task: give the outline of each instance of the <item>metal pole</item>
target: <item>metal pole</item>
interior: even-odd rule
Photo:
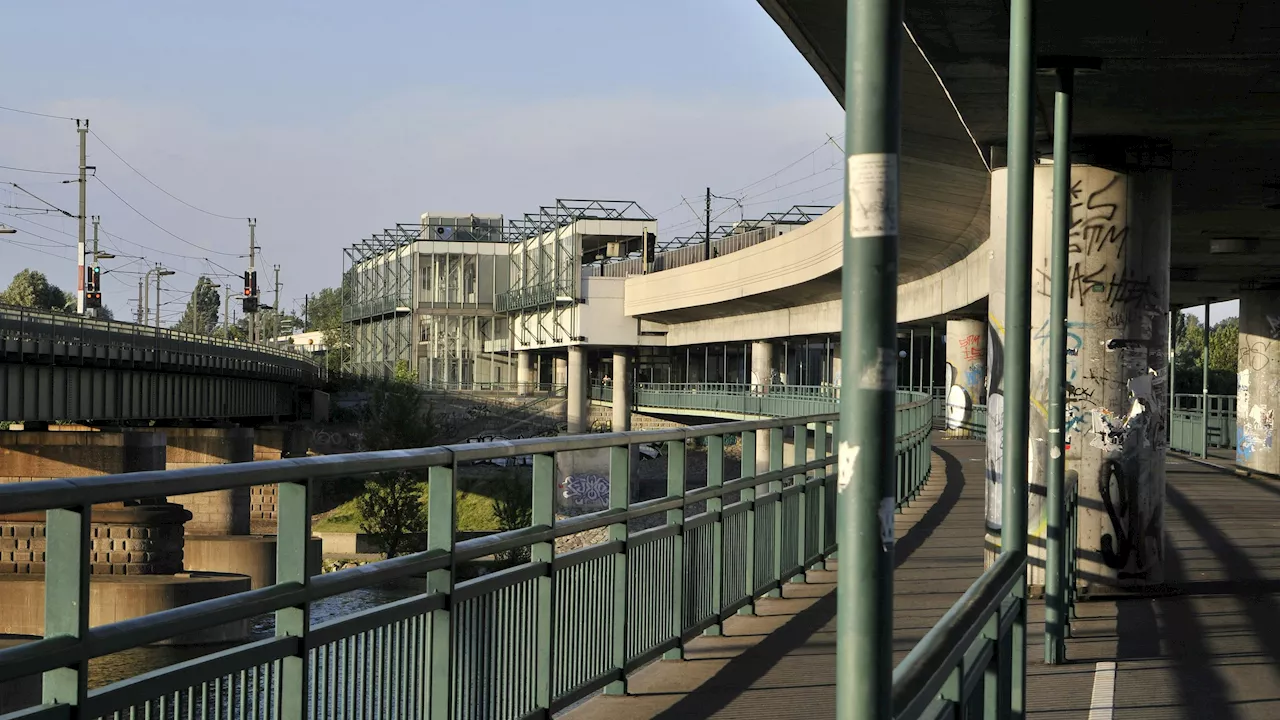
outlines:
[[[141,325],[148,325],[150,322],[150,286],[149,282],[151,274],[156,270],[153,267],[144,273],[143,286],[144,284],[144,297],[142,318]]]
[[[137,320],[137,324],[141,325],[144,324],[143,316],[144,308],[144,279],[140,278],[139,280],[138,295]]]
[[[1168,420],[1167,424],[1170,440],[1172,440],[1174,416],[1176,401],[1176,365],[1175,361],[1176,355],[1176,338],[1177,320],[1180,310],[1172,307],[1169,313],[1168,345],[1169,389]]]
[[[909,336],[908,361],[908,390],[914,391],[915,389],[914,343],[914,329],[909,329]]]
[[[928,359],[929,364],[927,373],[928,379],[928,396],[931,402],[930,411],[932,414],[932,402],[934,391],[935,343],[935,328],[931,322],[930,327],[929,354]]]
[[[229,299],[232,292],[232,288],[227,288],[224,292],[224,311],[223,316],[224,324],[224,340],[230,340],[229,329]]]
[[[155,327],[159,330],[161,323],[161,280],[162,274],[160,266],[157,266],[157,270],[155,274],[156,278],[155,313]]]
[[[1004,355],[1004,425],[1002,552],[1025,552],[1027,548],[1029,406],[1031,261],[1036,87],[1035,83],[1036,55],[1034,31],[1034,0],[1010,0],[1008,153],[1007,158],[1006,291]],[[1025,717],[1026,626],[1026,575],[1013,590],[1020,606],[1011,629],[1011,656],[1012,670],[1008,718]]]
[[[276,263],[273,267],[274,273],[274,297],[273,301],[274,313],[274,328],[272,338],[274,340],[280,336],[282,327],[279,295],[281,286],[279,279],[280,265]],[[399,275],[400,267],[399,258],[397,256],[397,272]],[[397,292],[400,290],[398,286]]]
[[[846,376],[856,379],[842,395],[840,408],[838,498],[838,540],[842,570],[838,579],[836,717],[840,720],[857,720],[892,717],[892,656],[895,482],[896,468],[894,428],[897,358],[897,277],[903,0],[847,0],[845,96],[847,147],[842,277],[842,335],[845,361],[852,366]]]
[[[249,226],[249,270],[251,284],[253,281],[253,274],[255,271],[255,237],[256,219],[251,218],[248,220]],[[257,342],[257,324],[256,319],[257,315],[255,311],[254,313],[248,313],[247,324],[249,335],[249,342]],[[256,286],[251,293],[251,297],[257,297]]]
[[[709,187],[706,189],[705,210],[705,227],[704,250],[704,260],[709,260],[711,256],[711,191]]]
[[[1210,320],[1210,303],[1206,302],[1204,306],[1204,314],[1205,318],[1203,331],[1202,368],[1202,446],[1201,458],[1208,458],[1209,418],[1209,358]]]
[[[86,169],[86,152],[87,134],[89,127],[89,120],[76,120],[77,131],[79,135],[79,210],[77,218],[78,224],[77,251],[78,276],[77,283],[77,313],[83,315],[85,311],[85,284],[86,280],[85,265],[86,243],[86,188],[87,184]]]
[[[1068,240],[1071,224],[1071,161],[1070,154],[1074,69],[1067,67],[1057,69],[1059,87],[1055,95],[1055,111],[1053,131],[1053,198],[1051,268],[1050,357],[1047,424],[1049,439],[1049,458],[1046,477],[1047,499],[1045,606],[1045,637],[1044,660],[1047,665],[1065,662],[1065,595],[1066,551],[1064,524],[1065,518],[1065,485],[1066,340],[1068,301]]]

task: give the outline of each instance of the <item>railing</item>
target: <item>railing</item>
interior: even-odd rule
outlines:
[[[369,317],[411,310],[412,302],[412,296],[408,294],[394,294],[371,300],[344,305],[342,309],[342,322],[350,322]]]
[[[1025,671],[1014,662],[1019,656],[1015,649],[1012,628],[1019,619],[1025,620],[1026,602],[1021,593],[1027,565],[1024,552],[1004,553],[962,596],[899,664],[893,674],[893,704],[895,720],[955,718],[1002,717],[1020,672]]]
[[[547,383],[485,382],[461,382],[427,381],[418,384],[425,390],[430,392],[463,394],[478,393],[503,394],[517,394],[523,392],[531,395],[538,394],[563,394],[566,386]]]
[[[755,385],[710,383],[654,383],[650,384],[637,384],[633,401],[636,407],[652,407],[711,412],[749,417],[778,417],[829,412],[838,410],[839,387],[830,386]],[[899,403],[904,402],[904,395],[899,391]],[[609,400],[611,395],[595,398]]]
[[[686,640],[717,629],[728,616],[753,612],[755,600],[824,561],[835,549],[836,456],[837,415],[826,414],[675,429],[471,444],[0,485],[0,505],[9,513],[47,511],[45,638],[0,651],[0,683],[43,675],[45,706],[5,718],[210,717],[237,705],[239,720],[364,717],[505,719],[547,715],[597,691],[622,692],[630,672],[657,657],[680,658]],[[278,483],[277,584],[98,627],[89,628],[89,519],[92,504]],[[322,576],[308,547],[313,494],[323,481],[375,473],[424,473],[428,479],[428,550]],[[532,526],[455,543],[459,469],[477,461],[532,456]],[[269,613],[275,614],[274,635],[89,691],[88,664],[94,658]],[[608,450],[607,508],[565,520],[556,518],[556,452]],[[929,475],[927,401],[920,397],[898,418],[918,422],[898,438],[898,505],[915,496]],[[324,622],[309,621],[312,603],[341,593],[425,574],[424,590],[415,596]],[[632,503],[631,445],[665,443],[667,462],[665,497]],[[739,478],[728,479],[725,448],[736,435],[744,457],[754,457],[757,430],[769,430],[769,471],[745,462]],[[527,561],[465,581],[456,574],[465,564],[527,547]],[[691,489],[686,481],[686,446],[698,439],[707,445],[706,483]],[[558,555],[556,538],[607,528],[608,541]],[[656,515],[664,520],[656,528],[634,529],[629,522]],[[791,462],[784,456],[787,429],[796,448]]]
[[[761,243],[776,236],[774,227],[764,227],[712,240],[710,252],[712,259],[727,254],[739,251]],[[661,252],[654,255],[650,272],[658,272],[701,262],[706,259],[707,251],[702,242]],[[646,273],[642,257],[631,257],[603,265],[595,263],[584,265],[581,270],[581,277],[627,277]]]
[[[548,282],[525,288],[517,289],[495,295],[494,306],[495,312],[510,312],[526,308],[552,305],[558,302],[572,302],[576,296],[575,290],[570,283],[556,282]]]
[[[1173,396],[1173,403],[1170,414],[1170,448],[1177,451],[1201,455],[1205,454],[1205,429],[1204,396],[1197,394],[1178,394]],[[1208,432],[1208,447],[1235,449],[1237,443],[1236,395],[1209,395]]]

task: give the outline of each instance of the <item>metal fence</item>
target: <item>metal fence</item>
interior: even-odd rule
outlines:
[[[624,692],[629,673],[656,657],[680,658],[685,643],[737,613],[752,613],[755,600],[824,561],[835,549],[837,415],[826,414],[662,430],[471,444],[0,485],[0,506],[7,512],[47,511],[45,638],[0,651],[0,683],[43,676],[44,706],[6,716],[13,718],[342,718],[363,717],[504,719],[547,715],[599,690]],[[98,627],[89,627],[88,539],[92,504],[278,483],[277,584]],[[324,480],[391,472],[424,474],[429,488],[427,550],[322,576],[310,552],[312,496]],[[531,527],[456,542],[457,467],[474,461],[532,456]],[[276,636],[233,647],[90,691],[87,684],[89,659],[272,613]],[[555,454],[606,449],[609,460],[607,509],[566,519],[555,517]],[[899,409],[897,504],[917,495],[929,472],[931,416],[925,395],[910,395]],[[318,624],[309,619],[316,600],[402,578],[423,578],[421,594]],[[664,497],[632,503],[632,444],[665,444],[668,480]],[[769,430],[769,471],[757,473],[749,461],[732,480],[726,472],[726,446],[737,438],[745,458],[754,457],[757,430]],[[463,582],[456,571],[467,563],[527,546],[527,561]],[[686,475],[686,447],[696,440],[707,446],[706,482],[691,488]],[[555,539],[602,528],[608,540],[565,554],[556,553]],[[657,527],[635,528],[629,522],[653,515],[663,519]],[[784,437],[790,431],[795,452],[786,458]],[[995,567],[1003,584],[1008,563]]]
[[[1206,396],[1199,394],[1175,394],[1170,413],[1170,448],[1174,450],[1204,456],[1206,439],[1209,448],[1235,449],[1237,445],[1237,434],[1236,395],[1208,395],[1208,427],[1206,432],[1204,406]]]

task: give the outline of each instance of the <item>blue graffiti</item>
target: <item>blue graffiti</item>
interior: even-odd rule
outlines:
[[[1089,328],[1090,324],[1083,322],[1067,320],[1067,333],[1066,354],[1070,357],[1078,357],[1083,345],[1082,335],[1075,331]],[[1033,340],[1038,341],[1042,352],[1046,350],[1046,345],[1050,340],[1049,321],[1047,317],[1033,337]],[[1067,382],[1074,382],[1078,375],[1078,368],[1075,363],[1068,362]]]

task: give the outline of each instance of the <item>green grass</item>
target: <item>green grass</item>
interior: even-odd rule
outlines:
[[[528,475],[528,468],[512,470],[482,466],[476,466],[463,469],[463,476],[471,490],[458,493],[456,510],[458,531],[492,531],[499,529],[493,510],[493,499],[485,494],[488,486],[494,480],[509,476],[514,472]],[[361,532],[360,524],[362,519],[356,499],[351,499],[329,511],[313,517],[313,530],[317,532]],[[424,505],[428,502],[429,494],[424,484],[422,496]]]

